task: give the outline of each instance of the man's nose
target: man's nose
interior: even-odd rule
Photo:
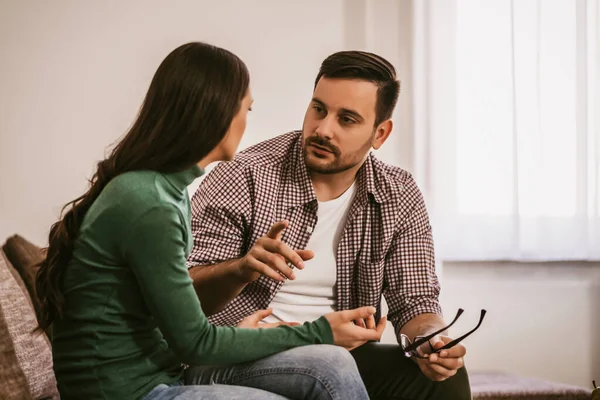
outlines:
[[[335,125],[335,121],[334,116],[329,116],[329,115],[322,119],[317,127],[316,132],[318,136],[324,139],[332,139]]]

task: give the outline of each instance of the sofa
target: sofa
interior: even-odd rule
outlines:
[[[0,251],[0,400],[23,399],[58,399],[59,397],[52,366],[52,355],[50,342],[45,332],[36,331],[37,325],[34,300],[32,296],[36,264],[43,259],[43,253],[40,248],[15,235],[7,240]]]
[[[35,315],[36,301],[33,295],[36,266],[44,257],[43,250],[20,236],[16,235],[7,239],[0,251],[0,400],[59,399],[58,391],[53,371],[51,345],[47,333],[36,331],[37,324]],[[591,390],[534,378],[526,378],[498,372],[478,372],[470,371],[471,386],[474,400],[591,400]]]

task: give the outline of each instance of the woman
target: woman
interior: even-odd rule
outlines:
[[[190,228],[190,207],[186,188],[210,162],[232,159],[246,126],[246,117],[252,103],[247,68],[241,60],[228,51],[202,43],[190,43],[173,50],[159,66],[135,123],[106,159],[100,162],[88,192],[67,205],[71,207],[50,230],[47,259],[41,264],[36,283],[41,309],[39,317],[40,328],[47,329],[52,324],[54,366],[61,398],[109,399],[189,399],[222,398],[266,399],[285,398],[345,399],[368,398],[351,355],[339,346],[299,346],[334,343],[350,349],[381,336],[383,323],[375,329],[364,329],[352,324],[352,320],[366,318],[372,327],[374,308],[366,308],[329,314],[316,321],[299,326],[284,326],[271,329],[247,329],[211,326],[203,313],[185,265],[192,243]],[[239,365],[209,369],[189,368],[184,375],[184,365]],[[229,385],[193,385],[208,381]]]

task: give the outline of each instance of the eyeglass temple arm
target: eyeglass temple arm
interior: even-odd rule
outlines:
[[[479,321],[476,327],[470,331],[460,337],[456,339],[455,339],[442,347],[436,350],[436,352],[438,352],[445,349],[448,349],[454,346],[476,331],[481,325],[486,314],[486,310],[484,308],[481,312]]]
[[[404,350],[405,352],[409,352],[413,351],[421,345],[427,342],[432,338],[437,335],[443,332],[449,328],[457,321],[460,316],[464,311],[461,307],[457,312],[456,316],[450,324],[444,327],[439,330],[417,340],[408,346]]]

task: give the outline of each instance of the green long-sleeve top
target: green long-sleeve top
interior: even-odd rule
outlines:
[[[107,185],[86,214],[74,247],[72,258],[63,275],[62,289],[65,296],[64,315],[53,324],[53,347],[54,367],[62,400],[78,398],[91,399],[139,399],[160,383],[174,383],[183,373],[182,363],[190,365],[239,363],[260,358],[297,346],[333,342],[332,330],[325,318],[297,327],[280,327],[272,329],[243,329],[213,326],[208,321],[202,310],[186,267],[186,260],[193,243],[190,224],[191,216],[187,186],[203,172],[200,168],[194,167],[179,173],[165,174],[149,171],[129,172],[116,177]]]

